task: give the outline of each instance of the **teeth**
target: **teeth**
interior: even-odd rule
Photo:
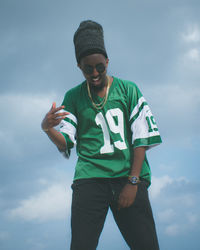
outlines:
[[[93,78],[93,81],[97,81],[101,78],[99,77],[95,78]]]

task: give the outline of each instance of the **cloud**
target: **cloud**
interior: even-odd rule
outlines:
[[[36,94],[38,95],[33,95],[30,93],[26,93],[28,94],[4,94],[0,95],[0,111],[3,117],[1,125],[1,127],[6,127],[10,129],[16,129],[16,125],[25,127],[29,130],[34,127],[35,127],[38,122],[39,122],[42,115],[46,114],[49,110],[51,106],[53,101],[57,99],[57,97],[56,93],[49,93],[45,95],[40,94],[42,95]]]
[[[187,28],[187,29],[182,35],[183,40],[188,43],[195,43],[200,41],[200,30],[198,26],[199,25],[193,24],[191,26],[190,24]]]
[[[13,148],[17,149],[17,145],[23,142],[24,137],[32,135],[32,141],[34,138],[34,134],[38,135],[38,131],[41,131],[40,125],[44,116],[48,112],[51,107],[53,101],[58,99],[56,93],[50,93],[46,95],[33,95],[29,93],[25,94],[4,94],[0,95],[0,109],[1,117],[0,134],[0,138],[7,144],[11,144],[9,148]],[[21,137],[20,141],[18,137]]]
[[[8,211],[8,216],[11,218],[21,218],[26,221],[36,221],[40,222],[52,220],[57,220],[65,218],[69,211],[71,204],[71,192],[66,190],[65,185],[55,183],[42,190],[38,193],[27,198],[19,202],[19,206]]]
[[[154,98],[151,99],[151,103],[155,106],[157,112],[163,112],[160,114],[166,115],[166,111],[168,114],[168,112],[177,113],[177,115],[187,112],[187,109],[190,109],[190,105],[194,106],[194,109],[191,111],[194,111],[196,107],[195,105],[199,103],[200,93],[200,89],[198,86],[195,88],[190,88],[184,85],[184,82],[182,85],[176,82],[170,82],[172,83],[165,84],[161,84],[157,85],[152,88],[151,85],[146,91],[149,97],[153,96]],[[163,110],[164,107],[164,112]]]
[[[147,89],[146,87],[147,96],[145,93],[145,96],[151,108],[154,115],[164,142],[168,142],[174,146],[174,140],[176,140],[176,143],[182,147],[192,149],[196,147],[194,138],[197,138],[199,134],[200,119],[199,118],[200,94],[200,87],[198,83],[197,84],[191,81],[190,84],[185,84],[184,82],[181,84],[175,81],[167,84],[162,84],[156,85],[152,88],[150,85]]]
[[[200,183],[195,183],[189,180],[184,177],[177,178],[173,178],[166,175],[161,177],[152,177],[152,185],[150,189],[150,196],[153,205],[156,209],[157,213],[157,220],[161,228],[161,233],[170,237],[178,236],[182,236],[186,233],[191,233],[200,230],[199,226],[200,214],[199,210],[200,202]]]
[[[19,143],[14,138],[13,133],[7,130],[4,130],[0,131],[0,141],[2,146],[0,147],[1,149],[1,154],[5,156],[7,156],[11,155],[11,149],[15,149],[14,151],[12,150],[12,156],[18,157],[22,156],[22,149]]]
[[[186,217],[188,221],[191,225],[193,224],[197,224],[199,222],[200,218],[200,216],[197,214],[191,213],[193,212],[188,212],[186,216]]]
[[[185,53],[184,58],[184,64],[188,64],[188,60],[193,63],[199,63],[200,61],[200,52],[198,48],[193,48],[191,49]]]
[[[198,82],[199,77],[200,57],[200,28],[197,24],[193,23],[188,25],[184,32],[181,33],[181,40],[180,38],[181,46],[181,53],[178,57],[177,59],[177,63],[176,67],[181,79],[183,79],[183,82],[188,82],[187,78],[191,79],[189,80],[191,85],[194,79]]]
[[[40,241],[39,243],[38,239],[34,238],[30,238],[26,240],[27,246],[28,244],[28,249],[33,250],[37,250],[35,249],[39,250],[43,250],[48,249],[48,243],[44,241],[42,242]]]
[[[172,208],[169,208],[163,211],[159,212],[158,217],[161,222],[166,222],[173,219],[176,213],[175,212]]]
[[[41,136],[42,133],[40,125],[44,116],[48,112],[51,107],[53,101],[57,101],[59,103],[56,93],[48,93],[45,95],[40,94],[34,95],[29,93],[25,94],[0,94],[0,111],[1,115],[0,136],[0,155],[8,159],[15,159],[23,156],[25,152],[32,154],[35,152],[34,148],[37,148],[39,153],[39,149],[43,143],[37,143],[41,141],[46,138]]]
[[[165,230],[165,233],[170,236],[175,236],[179,234],[180,234],[181,230],[181,229],[180,225],[176,224],[172,224],[168,226],[167,226]]]
[[[194,48],[195,49],[191,49],[188,53],[188,56],[191,60],[198,61],[200,60],[200,53],[198,49]]]
[[[171,179],[168,175],[158,178],[153,176],[152,179],[152,184],[150,190],[150,194],[152,199],[157,198],[160,194],[162,190],[163,189],[168,185],[172,183],[172,177]]]
[[[196,214],[194,214],[190,212],[186,212],[184,217],[184,221],[178,222],[178,221],[174,223],[175,222],[173,222],[165,227],[165,231],[164,229],[165,234],[171,237],[174,237],[178,235],[182,235],[186,233],[184,232],[188,232],[192,233],[196,227],[197,226],[198,226],[200,216]],[[175,216],[173,216],[173,220],[170,221],[176,221]]]

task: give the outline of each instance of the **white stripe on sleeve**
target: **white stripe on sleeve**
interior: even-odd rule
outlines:
[[[75,137],[76,133],[76,129],[70,122],[63,120],[60,123],[60,132],[62,132],[68,135],[71,140],[74,144],[75,146],[76,142]]]
[[[68,113],[67,118],[71,119],[73,122],[77,124],[77,119],[73,114],[68,111],[64,109],[63,109],[59,112],[69,112],[69,115]]]
[[[139,109],[143,102],[146,102],[145,98],[143,97],[144,96],[140,97],[137,104],[134,108],[130,116],[130,121],[132,118],[133,117],[139,112]]]
[[[132,141],[133,144],[136,139],[138,139],[147,138],[155,136],[160,135],[157,129],[157,125],[155,124],[151,124],[153,132],[149,132],[149,126],[146,117],[151,117],[152,115],[152,113],[148,105],[145,105],[142,110],[141,110],[139,115],[132,124],[131,126],[132,134],[133,132]],[[153,130],[156,129],[157,131]]]

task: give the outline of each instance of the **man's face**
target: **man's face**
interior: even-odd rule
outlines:
[[[79,68],[82,70],[83,74],[88,82],[91,88],[92,88],[97,91],[98,91],[102,90],[106,83],[106,77],[108,62],[109,60],[105,58],[105,56],[101,54],[92,54],[81,59],[80,64],[78,64]]]

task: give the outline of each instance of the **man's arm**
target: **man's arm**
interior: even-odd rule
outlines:
[[[66,142],[64,136],[53,127],[57,126],[61,121],[61,120],[65,118],[67,114],[69,114],[68,112],[64,112],[60,113],[58,112],[64,108],[64,106],[61,106],[56,108],[56,103],[54,102],[50,110],[46,115],[43,120],[41,124],[42,129],[46,132],[51,141],[57,146],[60,151],[65,151],[66,149]]]
[[[138,187],[137,185],[128,184],[128,182],[122,190],[120,194],[118,204],[119,202],[119,209],[128,207],[132,205],[135,200],[136,195]],[[138,147],[133,150],[134,158],[131,169],[130,174],[130,176],[134,176],[139,177],[142,167],[143,161],[144,163],[146,147]]]

